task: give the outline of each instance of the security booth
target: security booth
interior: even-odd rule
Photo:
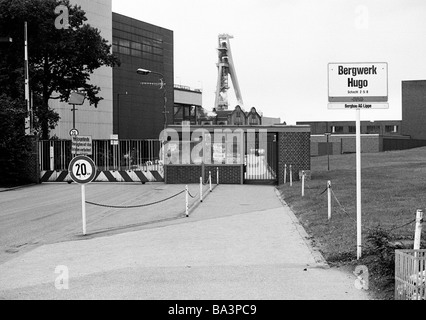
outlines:
[[[297,126],[291,125],[248,125],[244,126],[232,125],[170,125],[161,135],[165,142],[162,151],[164,162],[164,182],[170,184],[179,184],[198,183],[201,176],[204,182],[211,175],[213,183],[217,183],[217,176],[220,184],[281,184],[289,180],[291,174],[294,181],[299,180],[299,174],[302,170],[306,172],[310,171],[310,125]]]

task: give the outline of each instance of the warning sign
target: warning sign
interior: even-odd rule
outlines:
[[[92,155],[92,137],[90,136],[72,136],[72,146],[71,148],[72,154],[77,155]]]

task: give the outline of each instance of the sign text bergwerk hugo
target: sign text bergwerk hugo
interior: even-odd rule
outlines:
[[[345,103],[343,102],[360,103],[370,102],[377,103],[386,103],[388,100],[388,77],[387,72],[388,68],[387,63],[328,63],[328,99],[329,103]]]

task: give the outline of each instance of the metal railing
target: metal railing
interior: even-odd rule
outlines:
[[[115,142],[112,140],[92,140],[92,155],[88,156],[93,159],[99,171],[100,170],[141,170],[141,171],[162,169],[162,164],[160,160],[161,140],[118,140]],[[68,170],[68,166],[73,156],[71,152],[71,140],[43,140],[39,142],[39,162],[41,171],[52,170]]]

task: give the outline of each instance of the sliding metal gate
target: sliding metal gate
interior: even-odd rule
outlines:
[[[278,169],[277,140],[277,133],[259,133],[257,132],[253,134],[245,134],[245,144],[244,181],[245,183],[260,184],[276,184],[278,180],[277,167]]]
[[[164,173],[163,165],[160,160],[161,140],[121,140],[117,141],[105,140],[93,140],[92,145],[93,154],[89,156],[94,160],[98,172],[97,181],[140,181],[144,182],[151,181],[163,181]],[[71,140],[45,140],[39,142],[39,161],[41,178],[42,182],[58,182],[69,181],[68,172],[68,166],[73,156],[71,153]]]

